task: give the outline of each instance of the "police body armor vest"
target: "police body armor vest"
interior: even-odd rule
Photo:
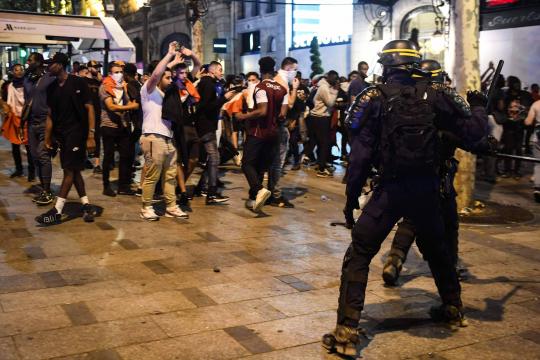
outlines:
[[[405,175],[437,174],[439,165],[440,147],[440,141],[437,129],[434,122],[435,116],[433,105],[434,91],[427,83],[419,83],[414,86],[388,85],[381,85],[377,86],[383,95],[383,110],[380,149],[379,169],[383,177],[393,178]]]

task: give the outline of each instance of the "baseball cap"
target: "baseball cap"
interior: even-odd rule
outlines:
[[[91,60],[87,63],[87,67],[90,67],[99,68],[103,66],[98,62],[95,60]]]
[[[70,60],[69,56],[67,54],[58,52],[51,58],[53,59],[48,59],[44,61],[45,64],[49,64],[58,63],[62,64],[65,67],[69,64]]]

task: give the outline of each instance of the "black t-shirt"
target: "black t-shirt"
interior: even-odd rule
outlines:
[[[69,74],[63,86],[59,86],[58,80],[54,81],[48,89],[47,99],[48,105],[51,111],[54,132],[58,134],[62,134],[71,130],[77,129],[88,130],[88,122],[85,104],[92,104],[92,101],[89,88],[85,80],[81,78]]]
[[[89,88],[90,92],[91,100],[95,110],[96,116],[101,113],[101,107],[99,95],[99,89],[101,85],[100,81],[94,78],[90,78],[84,77],[83,79],[85,80]]]
[[[301,114],[305,111],[307,98],[309,97],[309,89],[305,86],[301,84],[296,91],[297,91],[297,96],[292,108],[288,111],[287,118],[291,120],[298,120]],[[304,100],[300,100],[299,96],[302,92]],[[292,88],[290,92],[294,91]]]

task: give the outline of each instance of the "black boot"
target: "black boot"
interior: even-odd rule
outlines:
[[[343,325],[337,325],[334,331],[323,336],[322,341],[322,346],[330,352],[335,352],[342,355],[349,356],[354,358],[361,357],[361,350],[367,346],[371,339],[364,330]]]
[[[403,262],[398,256],[394,255],[389,255],[384,266],[382,276],[384,281],[386,285],[392,286],[396,286],[400,273],[402,269]]]
[[[436,322],[442,322],[447,324],[449,328],[453,331],[458,330],[459,327],[468,327],[468,322],[463,313],[462,308],[453,305],[445,304],[439,305],[441,306],[431,308],[429,313],[431,318]]]

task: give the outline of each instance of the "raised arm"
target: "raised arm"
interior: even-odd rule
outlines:
[[[199,71],[202,65],[201,61],[200,60],[196,54],[191,50],[187,48],[183,47],[182,46],[181,53],[183,55],[191,58],[193,62],[193,69],[191,70],[191,74],[194,78]]]
[[[176,48],[177,42],[171,42],[168,48],[168,52],[155,68],[147,82],[147,90],[148,94],[152,93],[156,87],[159,83],[161,77],[167,68],[167,66],[176,52]]]

